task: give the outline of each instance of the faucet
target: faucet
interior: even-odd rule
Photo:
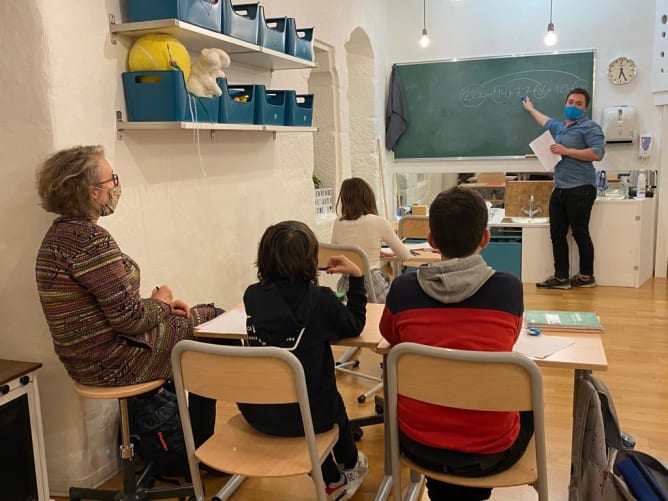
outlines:
[[[533,194],[531,194],[529,198],[529,208],[527,209],[523,208],[522,211],[527,214],[530,218],[532,218],[537,214],[542,212],[542,208],[539,206],[534,207],[535,202],[535,198]]]

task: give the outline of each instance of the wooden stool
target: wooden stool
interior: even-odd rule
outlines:
[[[75,382],[75,390],[81,397],[95,399],[118,399],[119,403],[121,432],[121,441],[120,452],[123,474],[123,490],[96,489],[71,487],[69,492],[71,501],[79,501],[83,499],[102,500],[133,500],[183,498],[195,495],[192,486],[150,489],[153,479],[151,475],[151,463],[146,465],[139,478],[136,478],[134,460],[134,450],[130,438],[127,399],[159,388],[166,382],[161,379],[133,385],[112,387],[87,386]]]

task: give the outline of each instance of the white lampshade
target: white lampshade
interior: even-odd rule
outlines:
[[[429,46],[430,40],[426,29],[425,27],[422,31],[422,35],[419,41],[420,47],[425,48]]]
[[[547,31],[544,37],[544,43],[548,46],[554,46],[557,42],[558,38],[557,35],[554,30],[554,25],[553,23],[549,23],[547,29]]]

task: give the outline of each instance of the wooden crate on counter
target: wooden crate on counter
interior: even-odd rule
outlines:
[[[554,185],[553,181],[507,181],[505,185],[505,191],[504,204],[506,217],[525,217],[528,215],[523,209],[529,209],[529,200],[532,193],[534,197],[534,209],[540,207],[541,211],[533,216],[542,217],[549,217],[549,200]]]

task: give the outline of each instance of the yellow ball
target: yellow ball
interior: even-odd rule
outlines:
[[[190,74],[191,62],[189,54],[186,48],[179,40],[172,36],[167,34],[149,34],[143,36],[135,41],[128,54],[128,66],[130,71],[156,71],[169,70],[174,68],[170,61],[176,64],[183,72],[186,82]]]

